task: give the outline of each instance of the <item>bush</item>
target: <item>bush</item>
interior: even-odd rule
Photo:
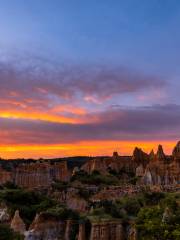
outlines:
[[[52,185],[51,185],[54,191],[55,190],[63,191],[67,190],[68,186],[68,183],[67,182],[63,182],[59,181],[56,180],[53,184],[52,182]]]
[[[14,232],[13,230],[9,228],[9,226],[4,224],[0,224],[0,239],[3,240],[22,240],[25,238],[19,234]]]
[[[62,206],[63,207],[59,206],[55,206],[57,207],[53,207],[48,209],[43,213],[50,217],[54,217],[60,220],[65,220],[70,219],[75,220],[79,220],[79,214],[76,212],[70,209],[68,209]]]
[[[114,176],[109,174],[110,175],[103,175],[101,174],[97,171],[93,171],[92,174],[89,174],[83,171],[78,171],[71,179],[71,181],[79,181],[84,184],[101,185],[117,185],[119,182],[118,178]]]
[[[155,205],[159,203],[160,201],[161,200],[165,198],[165,194],[161,192],[145,192],[143,195],[145,205]]]
[[[26,224],[30,224],[34,218],[37,212],[39,212],[45,210],[50,207],[51,207],[56,204],[55,202],[48,198],[48,197],[38,193],[21,189],[8,189],[0,191],[0,200],[6,204],[9,210],[11,215],[13,215],[15,211],[15,210],[19,209],[22,217]]]
[[[139,232],[138,237],[139,240],[143,240],[147,239],[152,240],[156,239],[161,240],[170,240],[168,239],[175,240],[180,240],[179,236],[180,222],[176,220],[176,216],[172,216],[167,223],[162,221],[162,219],[164,211],[160,206],[155,206],[153,207],[146,207],[141,209],[138,214],[136,222],[136,226]]]
[[[142,206],[142,199],[140,197],[136,196],[137,197],[125,197],[117,201],[116,203],[119,207],[120,208],[125,210],[129,216],[136,216],[141,208]]]

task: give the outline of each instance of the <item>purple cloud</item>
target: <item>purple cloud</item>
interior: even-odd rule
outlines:
[[[36,121],[13,119],[4,119],[0,118],[0,136],[4,143],[13,144],[49,144],[72,143],[89,140],[162,140],[179,140],[180,124],[179,120],[180,116],[180,105],[166,105],[162,106],[158,105],[159,106],[144,107],[140,107],[125,109],[121,107],[114,109],[109,109],[103,112],[97,113],[96,115],[98,122],[79,124],[69,124],[53,123],[42,121]],[[90,118],[91,114],[86,117]]]
[[[119,68],[103,66],[104,65],[94,66],[59,66],[56,62],[54,68],[49,64],[43,66],[44,62],[38,61],[37,64],[27,65],[21,63],[17,64],[9,63],[0,63],[0,105],[1,109],[11,107],[20,108],[32,107],[38,109],[45,109],[50,108],[58,103],[70,102],[75,101],[84,102],[85,97],[91,96],[97,99],[104,100],[110,98],[115,95],[119,95],[131,93],[137,93],[140,91],[146,91],[152,89],[162,88],[166,83],[161,79],[154,76],[151,76],[140,73],[127,68],[119,67]]]

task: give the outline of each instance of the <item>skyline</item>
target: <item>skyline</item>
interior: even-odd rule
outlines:
[[[105,155],[117,151],[121,154],[131,154],[135,146],[141,147],[148,152],[159,144],[163,145],[166,153],[170,154],[174,145],[180,138],[180,113],[179,82],[180,70],[178,64],[180,60],[180,33],[178,29],[180,18],[180,2],[155,0],[150,1],[109,1],[111,0],[85,2],[81,0],[60,1],[54,0],[54,2],[38,0],[25,3],[21,0],[8,1],[0,1],[0,133],[0,157],[6,158],[27,157],[53,157],[79,155]]]

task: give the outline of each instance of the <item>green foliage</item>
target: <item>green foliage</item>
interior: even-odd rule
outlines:
[[[11,215],[13,215],[15,211],[15,210],[19,209],[22,217],[24,220],[26,224],[30,224],[34,218],[37,212],[43,211],[52,206],[55,205],[54,201],[43,195],[32,191],[28,191],[21,189],[5,189],[0,191],[0,200],[6,204],[7,205]]]
[[[153,192],[147,191],[145,192],[144,192],[143,196],[145,205],[155,205],[159,203],[159,201],[165,198],[165,194],[161,192]]]
[[[13,230],[9,228],[9,226],[4,224],[0,224],[0,239],[3,240],[22,240],[25,238],[19,234],[14,232]]]
[[[124,220],[127,220],[127,213],[125,209],[124,209],[122,205],[116,202],[109,201],[105,200],[106,201],[102,201],[101,203],[105,213],[110,215],[114,218],[120,218]]]
[[[135,177],[130,178],[129,183],[133,185],[136,185],[140,178],[140,177],[135,176]]]
[[[117,185],[119,182],[118,178],[114,176],[109,174],[107,175],[102,175],[97,171],[92,172],[92,174],[89,174],[83,171],[80,171],[76,173],[71,179],[72,183],[74,181],[78,181],[84,184],[101,185]]]
[[[165,198],[160,201],[161,207],[165,207],[167,206],[173,210],[173,211],[177,211],[179,206],[178,205],[177,200],[178,196],[169,194],[168,194],[164,197]]]
[[[101,218],[105,215],[110,216],[113,218],[118,218],[122,219],[124,223],[128,223],[131,219],[136,222],[136,227],[138,231],[138,240],[180,240],[180,194],[165,193],[153,192],[148,191],[131,197],[127,196],[123,197],[116,201],[102,201],[94,206],[93,217],[98,216]],[[164,212],[168,207],[170,216],[167,216],[167,220],[163,221]]]
[[[54,217],[61,220],[65,220],[70,219],[75,220],[79,220],[79,214],[76,212],[70,209],[68,209],[63,206],[55,206],[53,207],[48,209],[43,213],[50,217]]]
[[[145,207],[147,208],[142,208],[138,214],[137,219],[136,225],[138,230],[139,230],[141,239],[144,239],[148,237],[150,239],[161,239],[158,237],[162,236],[162,229],[159,228],[159,223],[162,219],[162,214],[163,214],[162,210],[158,207],[150,207],[152,208]],[[152,236],[153,238],[150,237]]]
[[[118,202],[119,207],[123,208],[124,209],[125,209],[128,214],[128,215],[132,216],[136,216],[142,206],[141,207],[141,203],[139,199],[134,197],[124,197],[123,199]]]
[[[140,209],[140,210],[137,216],[136,223],[137,228],[139,233],[138,240],[143,240],[147,239],[152,240],[158,239],[159,240],[180,240],[180,207],[178,206],[177,197],[176,195],[166,194],[163,195],[153,194],[153,198],[151,202],[147,201],[150,204],[155,201],[157,203],[153,206],[146,206]],[[171,214],[166,222],[163,221],[163,214],[167,206]],[[146,197],[146,201],[147,199],[147,195],[145,195]]]
[[[69,185],[67,182],[57,181],[57,180],[53,183],[51,184],[53,185],[51,185],[54,191],[55,190],[63,191],[67,190],[67,189]]]
[[[180,229],[175,229],[172,233],[172,235],[174,239],[175,240],[180,240]]]
[[[80,188],[79,187],[78,192],[79,197],[85,199],[87,201],[88,201],[92,194],[93,193],[89,190],[84,188]]]
[[[11,182],[7,182],[1,186],[4,188],[7,189],[20,189],[18,186]]]

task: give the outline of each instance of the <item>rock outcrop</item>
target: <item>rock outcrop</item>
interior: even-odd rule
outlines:
[[[175,160],[180,160],[180,141],[179,141],[173,150],[172,155]]]
[[[137,231],[135,227],[136,226],[134,226],[131,224],[129,229],[127,239],[130,240],[138,240],[137,235]]]
[[[55,180],[66,181],[69,179],[69,175],[67,167],[67,163],[64,161],[52,165],[48,163],[39,163],[25,164],[18,166],[15,170],[15,184],[22,187],[29,188],[37,188],[46,187],[50,186],[54,179]]]
[[[45,213],[40,213],[42,214],[36,215],[36,216],[28,231],[26,232],[25,236],[25,240],[41,240],[39,239],[48,240],[56,240],[60,239],[65,235],[65,231],[66,225],[65,221],[60,221],[54,217],[50,216],[49,215]]]
[[[20,233],[20,234],[24,235],[25,231],[26,231],[26,227],[24,222],[20,216],[19,214],[19,210],[16,210],[13,218],[11,222],[11,223],[10,227],[16,232]]]
[[[166,159],[166,157],[164,153],[162,145],[159,145],[158,148],[156,155],[157,160],[160,161],[164,162]]]
[[[121,222],[115,221],[107,221],[103,220],[99,222],[96,222],[92,223],[91,229],[90,240],[124,240],[124,231]]]
[[[149,155],[144,152],[139,148],[136,147],[134,150],[133,154],[132,159],[136,164],[137,166],[142,165],[144,167],[148,164],[149,160]]]
[[[13,173],[10,171],[8,171],[2,168],[2,166],[0,166],[0,183],[1,185],[7,183],[8,182],[12,182],[13,180]]]
[[[149,155],[149,159],[152,160],[154,160],[155,159],[155,155],[154,150],[152,150]]]
[[[121,172],[122,177],[122,172],[131,173],[135,174],[136,176],[141,178],[140,183],[147,185],[161,185],[180,184],[180,143],[179,141],[174,149],[172,156],[168,156],[164,153],[162,145],[159,145],[157,152],[155,155],[153,149],[149,155],[144,152],[139,148],[135,148],[132,158],[121,157],[115,152],[111,158],[98,159],[94,159],[87,162],[80,168],[89,173],[95,170],[99,171],[102,174],[107,174],[110,168],[117,171],[117,172]]]
[[[132,161],[131,157],[129,157],[119,156],[117,152],[114,152],[112,157],[101,158],[97,158],[87,161],[81,168],[81,169],[90,174],[91,173],[94,171],[97,171],[101,173],[102,174],[107,174],[109,171],[109,169],[116,170],[114,171],[118,172],[122,170],[126,172],[135,172],[135,168],[136,164]]]
[[[85,226],[85,225],[86,224],[82,223],[79,225],[79,229],[78,238],[77,240],[86,240]]]
[[[106,159],[97,158],[90,160],[81,167],[81,170],[83,170],[88,173],[90,174],[94,171],[97,171],[101,173],[102,174],[107,174],[107,170],[110,164],[109,159]]]
[[[69,198],[67,199],[66,203],[68,207],[68,208],[72,209],[76,211],[82,212],[86,212],[88,204],[87,201],[86,202],[83,198],[77,197],[73,196],[75,197]]]
[[[1,207],[0,210],[0,223],[5,223],[9,221],[10,219],[10,215],[9,215],[7,207]]]
[[[142,177],[144,174],[145,170],[142,164],[140,164],[136,169],[136,176],[138,177]]]
[[[171,211],[167,206],[163,214],[162,221],[164,223],[169,223],[171,219],[173,216],[172,212]]]
[[[180,181],[180,166],[178,162],[179,151],[180,147],[180,142],[178,142],[178,143],[174,149],[173,152],[172,156],[168,157],[165,154],[161,145],[158,146],[158,150],[156,155],[155,155],[154,159],[151,159],[146,167],[144,175],[142,178],[142,183],[149,185],[169,185],[178,184]]]

